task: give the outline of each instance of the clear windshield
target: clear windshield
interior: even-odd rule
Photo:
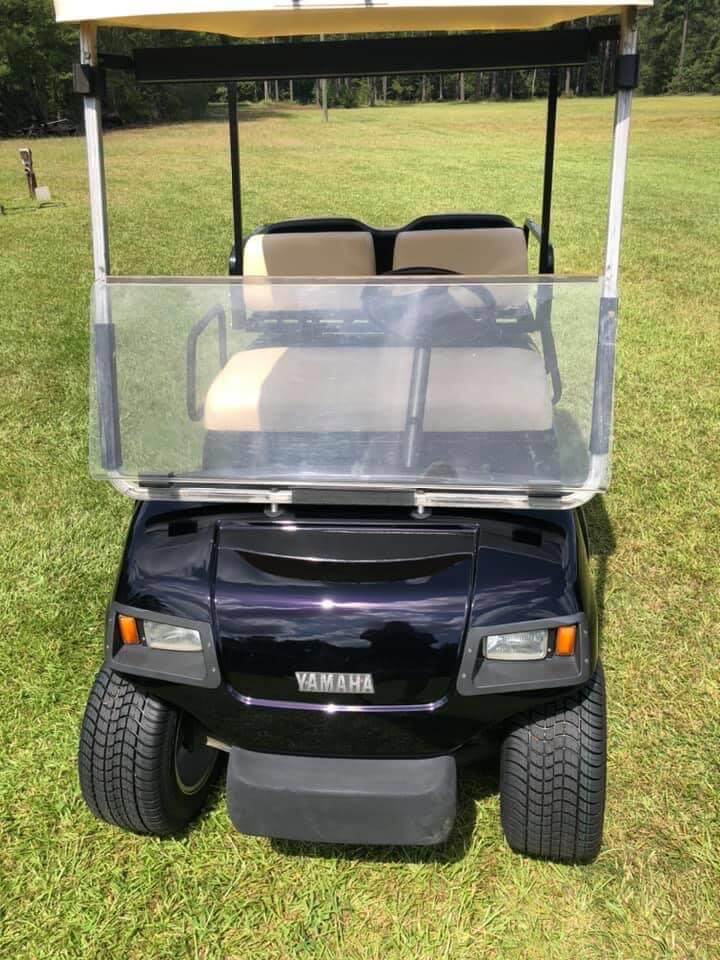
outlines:
[[[244,498],[248,488],[366,488],[435,491],[440,495],[517,493],[552,498],[570,495],[573,505],[607,486],[614,332],[606,329],[599,355],[600,287],[598,280],[481,280],[446,276],[360,280],[112,281],[94,288],[90,469],[96,476],[110,478],[132,496],[204,496],[215,487],[225,499]]]

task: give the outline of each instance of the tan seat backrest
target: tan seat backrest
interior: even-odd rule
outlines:
[[[331,232],[256,234],[249,237],[244,248],[244,275],[251,276],[292,277],[323,277],[372,276],[376,271],[374,247],[372,235],[365,231],[335,231]]]
[[[523,229],[516,227],[449,229],[406,231],[398,233],[395,247],[393,269],[412,267],[436,267],[451,270],[461,274],[483,276],[527,276],[527,249]]]

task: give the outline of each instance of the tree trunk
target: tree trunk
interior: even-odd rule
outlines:
[[[279,82],[278,80],[275,80],[275,100],[279,102],[280,101]]]
[[[444,98],[443,81],[443,76],[441,73],[439,76],[439,93],[438,97],[441,102]]]
[[[321,103],[323,115],[323,121],[328,123],[328,102],[327,79],[322,79],[320,82]],[[320,41],[324,41],[324,34],[320,34]]]
[[[683,18],[683,23],[678,68],[678,75],[682,74],[684,66],[689,20],[689,0],[685,0]]]
[[[607,71],[609,58],[609,41],[606,41],[604,45],[604,51],[601,74],[601,96],[606,94]]]
[[[535,95],[535,91],[537,74],[537,68],[535,68],[532,73],[531,86],[531,99],[534,99]]]
[[[327,83],[327,79],[323,79],[320,81],[321,93],[321,102],[324,122],[328,122],[328,102]]]
[[[498,93],[497,72],[493,71],[491,75],[491,82],[490,99],[494,100],[498,99]]]
[[[565,82],[565,87],[564,96],[569,97],[571,93],[571,69],[566,67]]]
[[[465,73],[461,72],[459,75],[459,96],[460,102],[465,102]]]
[[[421,102],[425,103],[427,100],[427,77],[423,73],[421,81]]]
[[[270,86],[268,81],[264,81],[264,102],[270,102],[271,98],[270,91]]]
[[[368,77],[368,103],[370,107],[374,107],[376,102],[375,77]]]
[[[289,99],[291,103],[294,103],[294,84],[292,79],[290,80],[289,81]]]
[[[382,91],[383,103],[385,104],[387,103],[388,81],[387,76],[382,76]]]
[[[512,101],[513,99],[514,75],[514,71],[510,71],[509,92],[509,100]]]
[[[581,92],[583,96],[586,94],[587,89],[588,67],[587,61],[582,67],[582,71],[581,88],[580,85],[580,80],[578,80],[578,84],[579,88],[577,92]],[[586,28],[590,30],[590,17],[586,17]]]

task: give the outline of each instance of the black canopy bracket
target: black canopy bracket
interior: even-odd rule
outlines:
[[[622,54],[617,56],[615,66],[615,90],[625,89],[630,90],[637,88],[639,80],[639,55],[635,53],[633,54]]]
[[[134,71],[134,60],[132,56],[119,54],[107,53],[97,55],[100,66],[108,70],[127,71]]]
[[[306,79],[454,72],[481,69],[501,70],[562,67],[585,64],[596,52],[601,41],[617,41],[619,34],[617,26],[586,29],[567,29],[540,31],[509,31],[463,34],[438,34],[430,36],[272,43],[250,43],[137,49],[134,53],[136,79],[142,83],[183,82],[218,82]]]
[[[74,63],[72,67],[73,85],[73,92],[78,95],[102,99],[105,95],[106,87],[106,79],[105,70],[101,67],[96,67],[86,63]]]

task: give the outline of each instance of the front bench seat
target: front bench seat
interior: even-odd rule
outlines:
[[[406,425],[414,352],[411,346],[359,347],[293,347],[258,348],[234,354],[212,384],[205,399],[204,424],[208,431],[303,433],[351,433],[402,432]],[[423,429],[428,432],[530,432],[551,430],[553,421],[551,393],[541,355],[532,349],[512,347],[436,347],[432,349]]]
[[[215,378],[204,401],[204,424],[207,431],[253,433],[402,433],[406,426],[414,353],[412,346],[358,347],[292,347],[257,348],[236,353]],[[531,432],[551,430],[553,419],[551,395],[542,358],[534,349],[509,347],[435,347],[432,351],[423,429],[429,432]],[[247,241],[244,254],[247,276],[372,276],[375,272],[375,256],[371,232],[359,230],[253,234]],[[522,230],[510,226],[492,228],[400,231],[395,248],[395,266],[440,266],[466,273],[525,273],[527,255]],[[246,286],[243,294],[253,309],[273,309],[273,288]],[[359,294],[359,288],[348,287],[348,296]]]

